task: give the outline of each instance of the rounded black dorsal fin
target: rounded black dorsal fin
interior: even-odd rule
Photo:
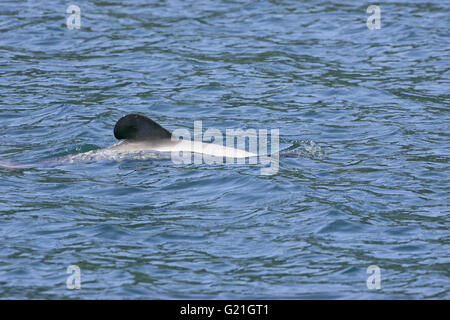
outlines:
[[[140,140],[154,140],[171,139],[171,133],[167,130],[154,121],[144,116],[136,114],[128,114],[117,121],[117,122],[114,128],[114,136],[119,140],[123,139]]]

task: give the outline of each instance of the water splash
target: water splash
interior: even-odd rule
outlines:
[[[324,153],[322,149],[318,144],[311,140],[302,140],[298,141],[295,141],[293,145],[287,149],[280,152],[281,155],[287,157],[305,157],[313,159],[323,159]]]

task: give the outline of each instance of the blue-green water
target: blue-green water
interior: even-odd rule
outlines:
[[[279,129],[282,147],[312,141],[324,151],[322,157],[281,158],[279,173],[264,177],[256,165],[176,165],[169,161],[105,161],[16,169],[0,168],[0,298],[110,298],[115,299],[170,298],[322,298],[327,299],[450,298],[449,192],[450,181],[450,4],[445,1],[385,1],[380,3],[382,28],[371,30],[366,26],[368,1],[166,1],[0,1],[0,160],[24,163],[110,146],[116,142],[111,131],[117,119],[133,111],[147,115],[171,130],[178,128],[192,129],[194,120],[202,120],[204,128]],[[71,290],[66,287],[68,265],[77,265],[81,271],[81,290]],[[368,289],[366,268],[375,264],[381,269],[381,289]],[[66,8],[71,4],[81,7],[80,29],[68,29]]]

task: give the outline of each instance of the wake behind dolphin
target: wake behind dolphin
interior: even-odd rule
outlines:
[[[0,161],[0,166],[7,168],[30,168],[38,165],[42,166],[60,164],[104,160],[110,160],[119,161],[129,159],[137,160],[158,159],[170,159],[175,154],[201,154],[205,156],[211,156],[224,159],[255,159],[259,155],[255,152],[250,152],[237,148],[211,143],[206,143],[202,141],[192,141],[188,139],[180,139],[151,119],[138,114],[128,114],[117,121],[114,127],[114,135],[116,139],[121,140],[116,144],[106,148],[61,157],[42,161],[36,164],[18,164],[7,161]],[[291,151],[281,153],[287,156],[297,156],[302,154]]]

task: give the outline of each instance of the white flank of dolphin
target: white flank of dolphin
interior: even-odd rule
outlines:
[[[122,141],[115,145],[106,149],[122,152],[135,152],[144,151],[167,152],[192,152],[210,155],[220,157],[239,158],[256,157],[257,154],[238,149],[228,147],[212,143],[207,143],[196,141],[182,140],[172,141],[154,143],[145,141]]]

